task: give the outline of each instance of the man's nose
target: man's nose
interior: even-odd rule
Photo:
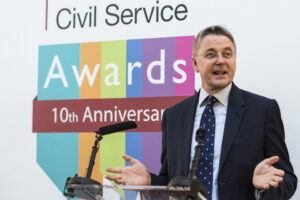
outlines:
[[[224,63],[224,59],[222,54],[220,51],[217,55],[216,65],[217,64],[223,64]]]

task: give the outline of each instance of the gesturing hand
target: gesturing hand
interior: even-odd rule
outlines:
[[[269,189],[271,185],[273,187],[278,187],[278,184],[283,181],[284,171],[282,170],[277,169],[271,165],[279,161],[279,157],[278,156],[274,156],[261,161],[256,167],[253,176],[253,184],[256,189]]]
[[[132,164],[131,166],[120,167],[112,168],[107,168],[106,171],[109,172],[114,173],[118,173],[115,175],[106,175],[105,178],[106,178],[113,181],[118,184],[129,185],[150,185],[151,181],[150,175],[148,172],[147,168],[139,161],[127,155],[123,155],[122,158],[126,161]]]

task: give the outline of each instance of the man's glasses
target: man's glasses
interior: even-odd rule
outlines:
[[[226,59],[228,59],[232,58],[234,54],[233,50],[229,49],[227,49],[221,52],[218,52],[214,50],[209,50],[203,54],[201,54],[194,57],[200,56],[204,57],[204,58],[212,60],[215,59],[219,58],[218,57],[220,53],[222,57]]]

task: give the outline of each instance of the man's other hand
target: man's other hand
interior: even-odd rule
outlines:
[[[126,161],[132,164],[131,166],[120,167],[112,168],[107,168],[106,170],[107,172],[116,173],[116,175],[106,175],[105,178],[106,178],[113,181],[118,184],[129,185],[150,185],[151,181],[151,178],[146,167],[139,161],[127,155],[123,155],[122,158]]]
[[[277,169],[274,167],[272,165],[279,161],[279,157],[277,156],[273,156],[262,161],[257,165],[254,171],[253,178],[253,184],[256,189],[269,189],[271,185],[273,187],[278,187],[279,183],[283,181],[283,177],[285,172],[283,170]]]

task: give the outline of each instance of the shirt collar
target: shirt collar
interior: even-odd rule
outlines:
[[[228,99],[231,88],[232,87],[232,83],[231,83],[223,89],[217,93],[213,95],[218,101],[221,105],[226,106],[228,105]],[[209,95],[205,89],[201,86],[200,91],[199,100],[200,106],[202,106],[206,105],[205,100]]]

